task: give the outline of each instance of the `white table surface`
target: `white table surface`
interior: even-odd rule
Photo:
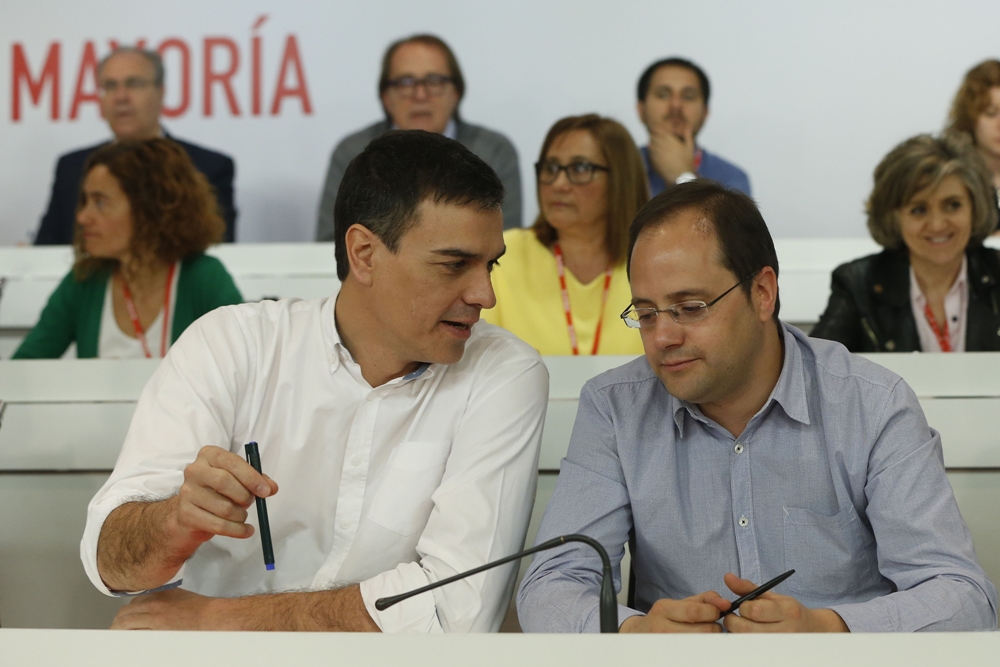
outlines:
[[[630,665],[635,667],[732,664],[746,667],[788,665],[820,667],[969,665],[980,667],[997,664],[1000,659],[1000,633],[961,633],[906,635],[757,635],[674,636],[480,635],[392,636],[352,634],[129,632],[73,630],[0,630],[0,661],[12,667],[63,665],[78,667],[123,665],[148,667],[266,665],[275,667],[321,665],[407,666],[520,667],[527,665]]]

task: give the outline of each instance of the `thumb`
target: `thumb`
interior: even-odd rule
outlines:
[[[730,590],[738,596],[742,596],[748,594],[758,587],[751,581],[743,579],[732,573],[727,573],[724,577],[724,582]]]

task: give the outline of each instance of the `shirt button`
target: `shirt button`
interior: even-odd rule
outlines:
[[[350,521],[345,519],[340,522],[340,527],[345,530],[349,528],[351,524]]]
[[[741,454],[744,450],[744,446],[740,443],[736,443],[734,450],[736,454]]]
[[[739,520],[739,525],[742,527],[747,527],[749,523],[748,519],[744,516],[742,516]]]
[[[360,456],[354,456],[351,460],[351,465],[356,466],[360,465],[362,461]]]

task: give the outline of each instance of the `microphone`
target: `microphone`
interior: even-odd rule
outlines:
[[[600,598],[600,633],[618,633],[618,618],[617,601],[614,589],[612,571],[609,557],[603,546],[595,540],[582,534],[571,534],[557,537],[533,547],[514,554],[408,592],[388,597],[380,598],[375,601],[375,609],[382,611],[406,599],[454,582],[506,563],[571,542],[578,542],[588,544],[597,551],[602,561],[603,571]]]

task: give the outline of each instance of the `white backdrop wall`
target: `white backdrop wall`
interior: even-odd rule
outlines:
[[[131,44],[142,37],[152,47],[177,37],[190,49],[190,103],[186,112],[163,123],[172,134],[232,154],[237,164],[238,239],[242,241],[310,241],[328,155],[340,137],[381,117],[375,89],[381,53],[392,39],[424,30],[440,34],[456,50],[468,83],[462,116],[508,134],[521,154],[526,223],[537,213],[531,168],[546,130],[558,117],[592,111],[619,118],[641,145],[646,138],[634,112],[635,84],[641,70],[656,58],[680,53],[702,64],[712,80],[711,114],[700,143],[746,168],[772,234],[785,237],[865,236],[862,208],[875,164],[888,149],[911,134],[941,129],[950,100],[966,70],[980,60],[997,55],[998,0],[805,2],[770,0],[757,2],[633,0],[629,2],[522,0],[311,2],[303,0],[179,0],[159,3],[115,0],[0,0],[0,245],[29,242],[47,202],[56,157],[65,151],[97,142],[109,135],[94,103],[82,102],[75,119],[69,119],[86,41],[93,41],[99,58],[108,51],[109,39]],[[211,116],[205,113],[203,93],[206,37],[231,39],[239,59],[232,86],[239,114],[234,116],[220,85],[213,88]],[[60,44],[58,118],[51,118],[51,86],[46,83],[36,106],[25,81],[21,80],[19,120],[14,121],[14,51],[22,52],[37,82],[53,43]],[[270,113],[284,50],[290,35],[297,44],[311,110],[305,111],[302,97],[285,97],[277,115]],[[178,50],[167,55],[167,106],[178,106],[183,84]],[[253,114],[252,37],[261,41],[260,114]],[[214,71],[227,70],[228,51],[214,49]],[[93,93],[93,80],[84,78],[83,93]],[[284,82],[293,87],[298,83],[291,69]]]

